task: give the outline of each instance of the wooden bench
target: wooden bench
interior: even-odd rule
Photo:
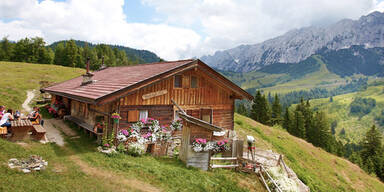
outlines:
[[[33,125],[32,136],[34,139],[39,140],[43,140],[45,136],[46,132],[46,129],[40,125]]]
[[[98,133],[94,131],[93,126],[87,123],[83,120],[69,115],[65,116],[64,115],[64,120],[66,120],[70,121],[74,123],[80,127],[83,128],[85,133],[87,133],[88,132],[90,136],[95,135],[97,140],[97,143],[100,144],[101,144],[102,138],[103,133]]]

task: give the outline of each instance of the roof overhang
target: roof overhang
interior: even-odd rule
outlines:
[[[198,68],[208,74],[212,78],[219,82],[225,87],[231,90],[236,94],[232,96],[236,99],[245,99],[252,100],[253,96],[216,71],[203,62],[198,59],[192,61],[164,72],[157,75],[144,80],[132,85],[116,91],[95,99],[87,98],[55,91],[44,89],[40,90],[42,91],[61,96],[70,98],[79,101],[91,104],[99,105],[103,105],[117,100],[125,96],[126,95],[131,94],[144,87],[170,77],[174,75],[194,68]]]
[[[194,117],[183,113],[181,112],[179,112],[179,117],[186,121],[187,122],[194,124],[198,126],[202,127],[211,131],[222,131],[225,129],[216,126],[207,122]]]

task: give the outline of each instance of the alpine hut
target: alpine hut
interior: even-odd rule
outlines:
[[[152,118],[158,119],[161,125],[168,125],[175,119],[179,118],[179,108],[183,109],[187,115],[201,120],[227,131],[234,130],[234,111],[235,99],[252,99],[251,95],[198,59],[184,60],[143,64],[132,66],[109,67],[93,72],[89,72],[89,60],[87,64],[87,72],[82,76],[47,87],[41,90],[52,95],[52,104],[60,103],[61,108],[67,119],[74,121],[80,126],[91,133],[100,134],[95,128],[100,122],[106,122],[107,128],[110,132],[112,126],[124,129],[141,119]],[[118,113],[121,117],[121,121],[115,122],[111,119],[112,113]]]

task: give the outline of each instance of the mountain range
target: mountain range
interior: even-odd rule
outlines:
[[[253,45],[243,45],[230,49],[222,51],[218,51],[212,55],[204,56],[200,58],[209,65],[215,68],[223,71],[242,72],[247,72],[261,69],[266,66],[279,63],[280,64],[298,63],[308,58],[312,55],[320,53],[336,51],[343,49],[347,49],[354,45],[358,45],[364,48],[384,47],[384,13],[378,12],[373,12],[365,16],[360,17],[358,20],[344,19],[334,24],[323,27],[312,26],[299,29],[292,30],[281,36]]]

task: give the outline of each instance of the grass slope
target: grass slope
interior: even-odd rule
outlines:
[[[215,170],[211,173],[192,168],[186,168],[182,162],[173,158],[157,158],[146,156],[136,158],[126,155],[119,155],[112,157],[108,157],[96,151],[96,144],[84,134],[78,139],[72,139],[66,138],[67,145],[61,148],[55,144],[43,144],[31,142],[21,145],[0,139],[0,191],[127,191],[152,191],[153,188],[167,191],[265,191],[258,179],[253,175],[238,173],[227,170]],[[2,74],[2,79],[0,83],[0,104],[15,108],[20,106],[25,99],[27,90],[39,89],[39,81],[60,82],[75,77],[81,74],[84,70],[51,65],[45,65],[9,62],[0,62],[1,68],[7,69],[7,73]],[[39,173],[24,174],[7,167],[7,161],[11,158],[25,158],[33,154],[40,155],[49,162],[47,170]]]
[[[82,137],[75,139],[66,139],[67,145],[61,148],[55,144],[42,144],[34,142],[29,142],[23,146],[0,139],[0,187],[0,191],[153,191],[153,189],[157,189],[161,191],[230,191],[265,191],[258,179],[253,175],[239,173],[228,170],[216,170],[209,172],[203,171],[193,168],[186,168],[184,164],[175,158],[157,158],[149,156],[138,157],[134,157],[127,155],[119,154],[113,157],[109,157],[96,151],[96,146],[93,140],[89,139],[87,135],[83,135],[79,132]],[[42,156],[49,164],[45,171],[29,174],[25,174],[8,168],[6,162],[11,158],[20,158],[27,157],[32,154],[37,154]]]
[[[82,69],[65,67],[54,65],[32,64],[27,63],[11,62],[0,62],[0,68],[3,69],[3,73],[1,74],[0,87],[0,105],[5,105],[9,108],[13,108],[14,109],[19,108],[26,98],[26,91],[35,89],[37,90],[40,88],[39,81],[59,82],[73,78],[78,76],[85,71]]]
[[[328,153],[320,148],[315,147],[311,144],[301,139],[292,136],[283,129],[276,127],[271,127],[265,126],[246,117],[236,114],[235,117],[235,129],[241,137],[245,138],[245,135],[255,135],[257,148],[270,149],[284,155],[285,161],[296,173],[301,180],[311,188],[311,191],[322,191],[326,192],[335,191],[384,191],[384,183],[380,182],[378,179],[367,174],[361,169],[359,167],[344,159]]]
[[[311,100],[311,106],[327,113],[331,121],[337,120],[338,122],[336,129],[336,136],[341,139],[347,142],[348,141],[356,143],[360,141],[367,131],[375,122],[374,117],[379,116],[384,107],[384,85],[377,85],[373,86],[368,86],[367,90],[358,92],[335,96],[334,95],[332,103],[329,98]],[[357,97],[368,98],[372,98],[376,100],[376,107],[372,109],[370,113],[366,115],[361,118],[354,116],[350,114],[350,103]],[[345,135],[340,134],[340,132],[344,127]],[[379,127],[381,131],[384,131],[384,127]]]
[[[319,88],[334,88],[340,85],[345,84],[345,80],[340,77],[339,76],[328,71],[328,70],[325,63],[319,58],[321,57],[314,55],[316,56],[312,56],[320,65],[320,66],[319,70],[312,73],[306,74],[306,75],[302,77],[297,79],[293,79],[290,81],[266,88],[262,89],[266,92],[277,93],[284,93],[292,91],[304,90],[308,90],[312,88],[318,87]]]

